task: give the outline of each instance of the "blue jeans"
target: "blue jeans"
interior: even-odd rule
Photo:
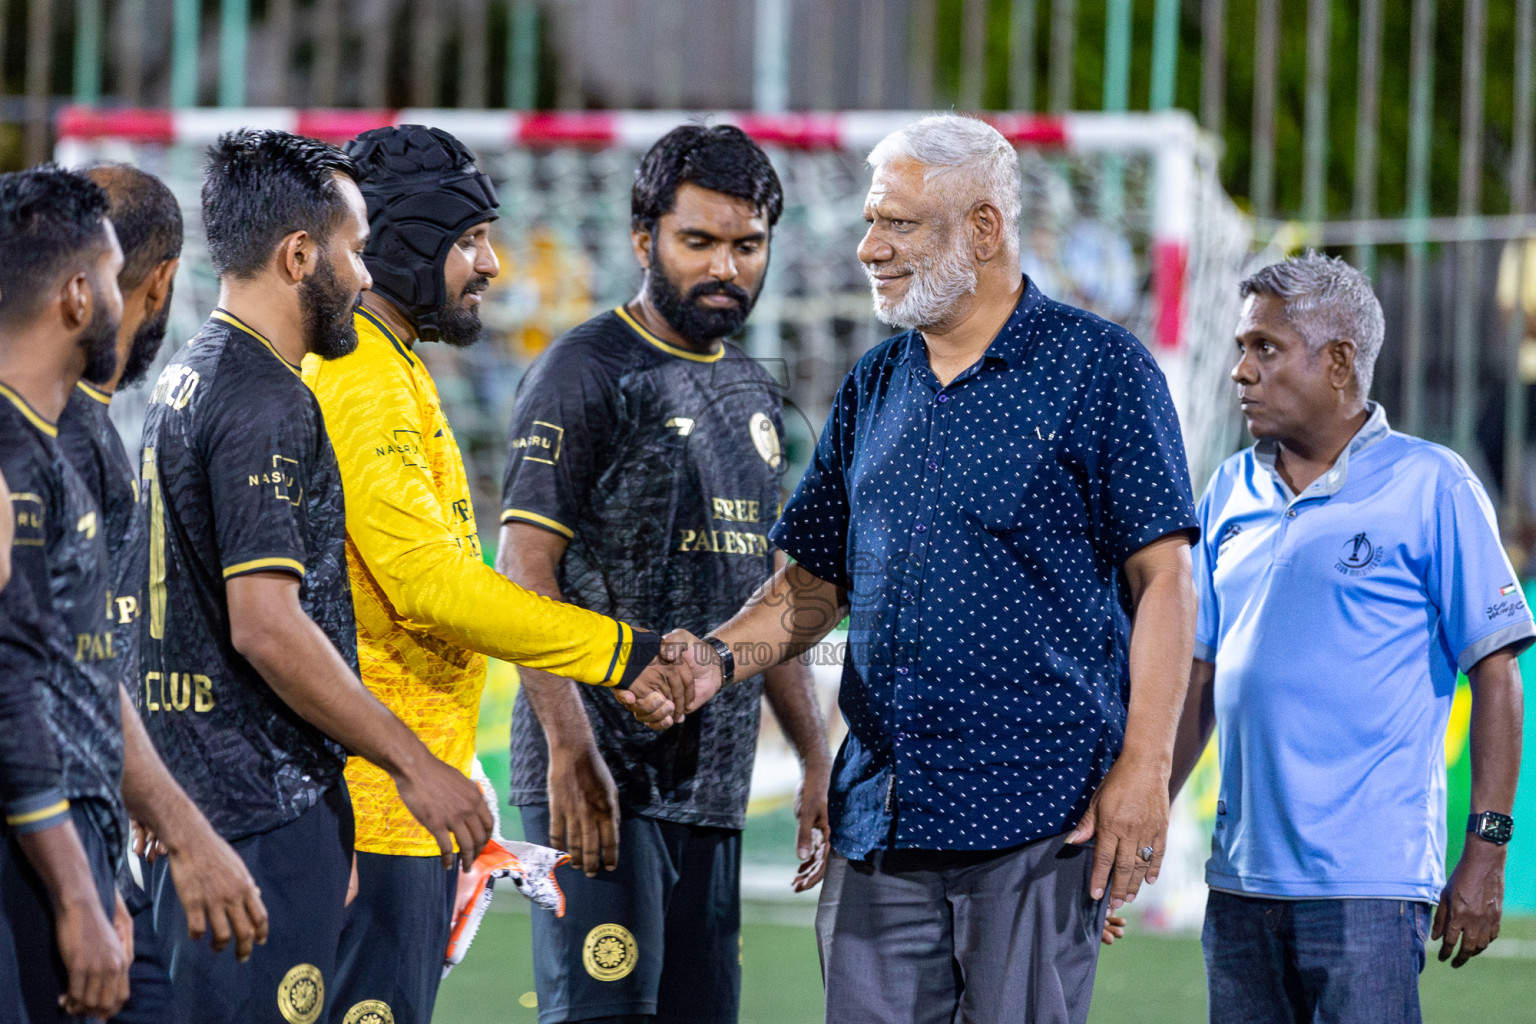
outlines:
[[[1278,900],[1235,895],[1212,890],[1209,895],[1202,937],[1207,976],[1210,1024],[1418,1024],[1421,1020],[1418,986],[1431,919],[1430,904],[1405,900],[1371,899]]]

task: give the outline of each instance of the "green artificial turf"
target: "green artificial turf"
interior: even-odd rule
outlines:
[[[1206,1018],[1201,952],[1197,938],[1138,935],[1133,932],[1101,955],[1090,1022],[1094,1024],[1198,1024]],[[434,1020],[438,1024],[521,1024],[538,1019],[533,1004],[529,916],[503,896],[497,906],[515,908],[490,912],[467,959],[443,984]],[[804,910],[748,906],[744,910],[742,1024],[815,1024],[821,1020],[821,986],[813,933],[808,923],[768,924],[773,918],[803,916]],[[1509,918],[1494,949],[1505,955],[1480,957],[1458,971],[1431,960],[1420,983],[1427,1024],[1462,1024],[1472,1018],[1510,1022],[1536,1020],[1536,917]]]

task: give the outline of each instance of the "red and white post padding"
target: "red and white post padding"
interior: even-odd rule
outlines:
[[[925,115],[911,110],[772,114],[737,112],[649,111],[565,111],[535,112],[451,109],[343,110],[277,108],[99,109],[72,105],[59,113],[57,159],[67,165],[83,162],[87,145],[111,138],[139,144],[208,144],[224,132],[239,127],[277,128],[340,144],[368,128],[412,122],[445,128],[472,149],[581,147],[645,149],[678,123],[701,117],[738,125],[766,147],[867,151],[891,132]],[[1201,139],[1194,120],[1182,110],[1153,114],[1072,113],[1058,116],[1006,113],[979,114],[1017,146],[1085,152],[1147,152],[1153,154],[1156,186],[1152,231],[1152,287],[1156,305],[1154,343],[1163,355],[1183,350],[1184,292],[1194,221],[1194,165]]]

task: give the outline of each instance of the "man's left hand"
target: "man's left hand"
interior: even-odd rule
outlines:
[[[1502,911],[1506,849],[1469,834],[1462,856],[1442,894],[1434,916],[1430,939],[1443,941],[1437,957],[1442,963],[1456,954],[1451,963],[1452,968],[1460,968],[1472,957],[1482,952],[1499,934]]]
[[[1123,756],[1113,766],[1090,802],[1087,812],[1065,841],[1078,845],[1092,839],[1096,840],[1095,861],[1090,886],[1094,900],[1103,898],[1108,885],[1112,910],[1133,901],[1143,881],[1156,882],[1164,852],[1169,809],[1167,766],[1137,762]],[[1149,860],[1142,858],[1139,853],[1149,846],[1153,852]]]

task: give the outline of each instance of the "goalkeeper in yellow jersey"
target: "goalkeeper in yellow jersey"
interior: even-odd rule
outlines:
[[[684,685],[680,671],[648,664],[660,645],[656,638],[601,615],[524,591],[483,563],[465,468],[430,375],[413,350],[419,339],[464,347],[479,339],[479,297],[500,268],[487,236],[497,205],[495,189],[460,142],[444,131],[409,125],[366,131],[344,148],[356,163],[372,231],[363,257],[375,284],[356,312],[357,351],[332,361],[305,360],[302,377],[318,397],[341,470],[346,508],[347,555],[357,624],[362,681],[443,760],[469,773],[488,655],[573,676],[583,682],[623,687],[639,676],[633,712],[655,728],[670,725]],[[402,804],[386,772],[356,756],[345,767],[356,821],[358,891],[343,933],[334,990],[325,993],[330,1023],[428,1024],[443,967],[458,874],[442,867],[438,845]],[[469,861],[480,851],[459,851]]]

